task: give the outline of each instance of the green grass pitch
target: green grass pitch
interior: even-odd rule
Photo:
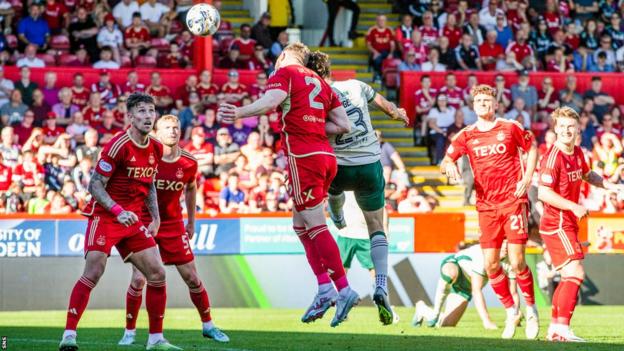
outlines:
[[[622,321],[624,306],[579,306],[576,311],[572,327],[576,334],[587,339],[588,344],[554,344],[543,341],[550,315],[549,308],[541,309],[540,341],[525,341],[523,327],[518,329],[514,340],[503,340],[499,338],[504,317],[503,309],[490,309],[494,320],[499,326],[499,331],[487,331],[483,329],[475,310],[470,307],[458,327],[441,329],[415,328],[410,325],[413,308],[397,308],[401,321],[393,326],[382,326],[377,320],[376,309],[369,307],[358,307],[351,312],[350,319],[335,329],[328,326],[335,310],[330,310],[325,318],[309,325],[302,324],[299,320],[303,310],[277,309],[242,309],[214,308],[213,315],[216,324],[228,334],[232,341],[227,344],[219,344],[201,336],[199,319],[194,309],[168,309],[165,320],[165,337],[173,343],[187,350],[327,350],[337,351],[348,350],[360,351],[365,350],[517,350],[527,351],[546,350],[624,350],[624,325]],[[6,336],[6,350],[56,350],[64,325],[65,313],[60,311],[22,312],[0,312],[0,336]],[[147,316],[143,309],[139,318],[137,337],[139,345],[124,347],[115,346],[123,332],[124,314],[123,310],[87,310],[83,316],[78,333],[79,350],[142,350],[147,337]]]

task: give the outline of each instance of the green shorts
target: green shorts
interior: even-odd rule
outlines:
[[[451,263],[457,266],[458,270],[458,276],[455,282],[451,286],[451,292],[460,295],[468,301],[470,301],[472,297],[472,290],[471,283],[469,278],[465,276],[459,265],[457,260],[454,255],[450,255],[441,261],[440,270],[441,278],[448,283],[452,283],[452,278],[442,273],[442,268],[446,263]]]
[[[374,268],[370,253],[371,248],[369,239],[355,239],[338,236],[337,243],[340,251],[341,259],[345,268],[350,268],[354,257],[358,260],[363,268],[370,270]]]
[[[385,181],[383,175],[383,168],[380,161],[369,164],[354,166],[343,166],[339,165],[337,173],[329,188],[329,194],[334,195],[338,195],[346,191],[354,191],[355,198],[360,208],[365,211],[377,211],[385,206],[384,195]]]

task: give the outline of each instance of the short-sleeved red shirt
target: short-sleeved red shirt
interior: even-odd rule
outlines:
[[[267,86],[267,92],[274,89],[286,92],[288,96],[279,107],[282,112],[282,133],[283,147],[286,154],[290,156],[307,156],[317,154],[334,154],[325,131],[325,124],[329,111],[341,106],[339,99],[328,84],[314,72],[309,69],[299,65],[291,65],[281,68],[274,72],[269,79]]]
[[[71,88],[72,92],[72,103],[82,109],[86,106],[89,100],[90,92],[89,90],[83,87],[81,90],[78,90],[74,87]]]
[[[50,4],[46,3],[44,14],[44,17],[47,22],[50,29],[53,30],[61,29],[63,17],[67,11],[66,7],[60,2],[55,2],[54,4]]]
[[[533,137],[532,133],[523,129],[519,122],[500,119],[497,119],[493,128],[483,132],[478,130],[475,123],[466,127],[455,136],[447,150],[447,155],[454,161],[464,154],[468,156],[474,175],[475,187],[477,198],[477,211],[483,211],[492,210],[528,201],[526,195],[517,199],[514,195],[517,184],[523,177],[523,168],[520,150],[527,151],[531,148]]]
[[[135,27],[131,26],[126,29],[124,35],[124,39],[127,40],[132,43],[143,42],[145,42],[150,40],[150,35],[149,31],[146,27],[142,26],[137,29]]]
[[[386,28],[382,30],[376,27],[370,28],[366,37],[367,42],[369,42],[374,49],[378,51],[389,51],[391,47],[391,42],[395,40],[394,33],[390,28]]]
[[[30,187],[35,185],[35,179],[38,178],[43,179],[44,175],[44,169],[39,163],[35,162],[28,163],[21,163],[15,166],[13,173],[14,180],[20,180],[25,187]]]

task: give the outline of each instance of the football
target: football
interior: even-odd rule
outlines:
[[[200,3],[191,7],[186,16],[186,24],[190,32],[195,35],[206,36],[214,34],[218,29],[220,25],[220,15],[218,11],[214,6],[204,3]]]

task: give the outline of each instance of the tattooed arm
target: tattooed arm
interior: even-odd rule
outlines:
[[[116,206],[121,209],[117,203],[110,197],[106,190],[106,186],[110,178],[103,175],[97,172],[93,172],[88,188],[89,192],[97,202],[99,204],[107,210],[113,212],[113,208]],[[122,210],[116,217],[118,222],[126,226],[132,225],[138,222],[138,218],[137,215],[130,211]]]
[[[620,191],[620,192],[624,191],[624,185],[619,184],[615,184],[609,181],[604,179],[603,177],[596,173],[592,171],[590,171],[582,178],[587,182],[592,185],[597,187],[612,191]]]
[[[148,231],[150,235],[155,236],[157,235],[160,224],[160,218],[158,205],[156,188],[153,182],[152,182],[147,196],[145,200],[145,204],[150,214],[152,221],[148,227]]]

